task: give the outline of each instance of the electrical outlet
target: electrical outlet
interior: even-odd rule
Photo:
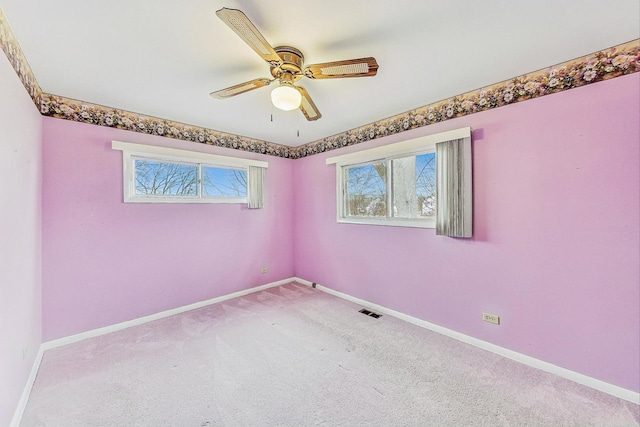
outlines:
[[[28,346],[25,346],[22,351],[22,359],[25,360],[26,360],[29,352],[29,350]]]
[[[263,274],[264,274],[268,273],[268,269],[267,267],[263,267],[260,269],[260,273]]]
[[[486,313],[483,313],[483,319],[484,321],[498,325],[500,324],[500,318],[498,315]]]

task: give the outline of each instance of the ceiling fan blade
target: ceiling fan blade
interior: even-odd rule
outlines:
[[[302,95],[302,99],[300,107],[299,107],[302,112],[307,120],[312,121],[318,120],[322,116],[315,104],[308,93],[303,87],[299,86],[295,86]]]
[[[234,9],[223,8],[216,11],[216,15],[224,22],[247,44],[266,61],[273,65],[279,65],[283,62],[271,46],[261,34],[258,30],[242,11]]]
[[[233,86],[214,92],[209,95],[217,99],[224,99],[266,86],[270,84],[271,80],[265,78],[261,79],[257,79],[253,80]]]
[[[363,58],[309,65],[305,67],[304,72],[305,76],[314,79],[346,78],[351,77],[360,77],[373,76],[377,75],[378,65],[375,58],[371,57]]]

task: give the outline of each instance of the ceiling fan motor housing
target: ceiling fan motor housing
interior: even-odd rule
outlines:
[[[282,61],[281,65],[271,67],[271,73],[274,78],[278,79],[286,75],[290,80],[297,81],[303,76],[302,69],[304,62],[304,57],[300,50],[290,46],[281,46],[273,48]]]

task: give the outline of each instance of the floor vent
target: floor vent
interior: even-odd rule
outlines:
[[[383,315],[375,313],[363,308],[359,312],[371,317],[375,318],[379,318]]]

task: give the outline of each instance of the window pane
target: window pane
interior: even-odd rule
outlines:
[[[393,216],[399,218],[422,218],[435,215],[435,153],[430,153],[392,160]]]
[[[416,192],[418,203],[418,217],[434,217],[436,214],[436,157],[435,153],[429,153],[416,156]]]
[[[346,202],[347,216],[382,217],[386,217],[387,213],[386,194],[386,162],[378,162],[376,163],[346,168],[347,204]]]
[[[202,166],[202,174],[203,184],[202,186],[203,196],[216,197],[247,197],[247,189],[246,170],[218,168],[214,167]]]
[[[409,157],[392,160],[392,183],[393,217],[402,218],[418,218],[418,205],[416,193],[416,156]]]
[[[137,195],[164,196],[197,196],[197,165],[162,162],[136,159],[135,162],[135,191]]]

